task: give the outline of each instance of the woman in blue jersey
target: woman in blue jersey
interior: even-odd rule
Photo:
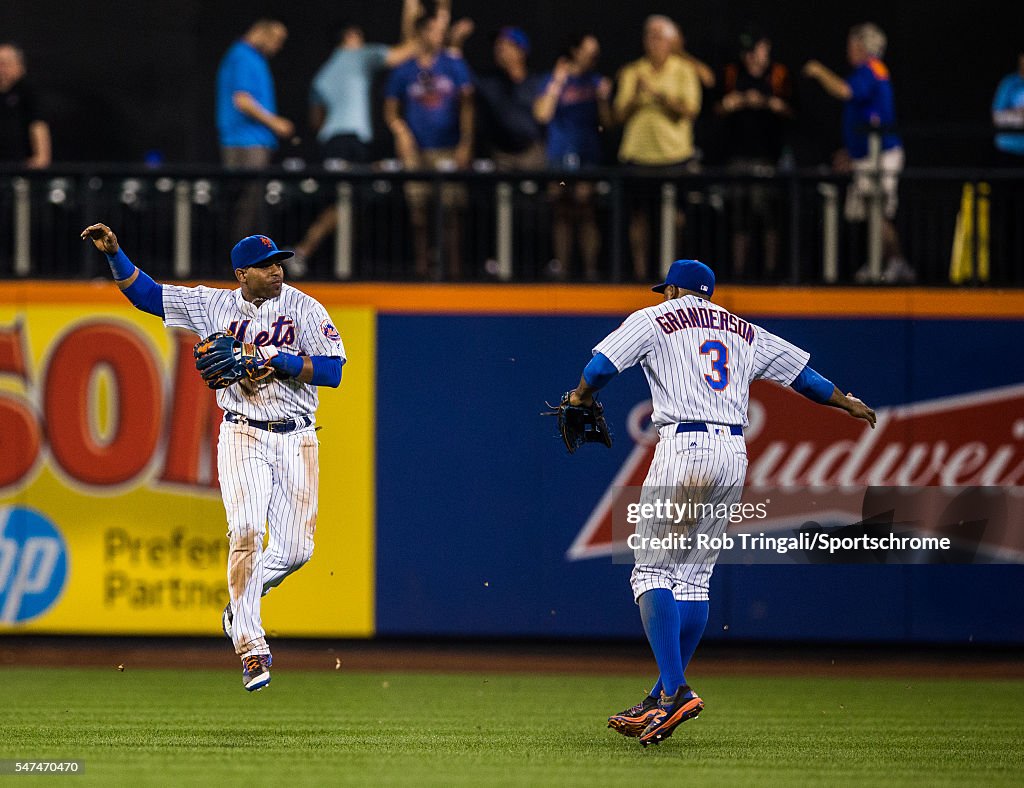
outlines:
[[[601,157],[600,130],[611,123],[610,103],[611,81],[597,73],[596,64],[601,49],[596,38],[588,33],[571,38],[551,73],[546,76],[534,105],[534,115],[539,122],[547,126],[547,163],[553,170],[576,171],[599,165]],[[599,278],[597,265],[601,242],[594,206],[592,182],[582,181],[566,187],[563,182],[550,188],[554,208],[553,243],[555,257],[549,273],[558,278],[565,278],[571,263],[577,227],[585,279],[593,282]]]

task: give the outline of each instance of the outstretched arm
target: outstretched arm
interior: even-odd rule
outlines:
[[[807,62],[803,68],[803,74],[819,82],[823,89],[835,98],[847,102],[854,94],[848,82],[829,69],[817,60],[812,60]]]
[[[416,55],[418,48],[414,29],[416,19],[423,10],[419,0],[404,0],[401,18],[401,25],[400,42],[388,48],[384,67],[392,68]]]
[[[876,424],[876,415],[874,411],[861,400],[850,393],[844,395],[838,388],[834,388],[833,392],[828,401],[824,404],[845,410],[853,417],[867,421],[873,430]]]
[[[804,368],[791,385],[793,389],[815,402],[847,411],[852,417],[865,420],[874,428],[876,423],[876,413],[862,401],[851,394],[844,395],[833,383],[823,377],[808,365]]]
[[[88,226],[80,235],[83,240],[90,239],[99,250],[105,254],[110,265],[115,282],[132,304],[141,310],[159,317],[164,318],[162,287],[132,263],[120,248],[116,236],[110,228],[103,224],[99,223]]]

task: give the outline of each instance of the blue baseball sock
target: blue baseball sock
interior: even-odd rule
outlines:
[[[660,671],[662,687],[667,695],[672,695],[683,681],[684,674],[680,648],[680,633],[679,610],[672,593],[669,589],[658,588],[646,592],[638,599],[643,625]]]
[[[680,646],[681,662],[685,671],[704,632],[708,617],[709,603],[706,599],[702,601],[677,601],[677,606],[680,623]],[[680,683],[686,684],[685,675]]]
[[[680,623],[680,655],[684,673],[705,630],[709,611],[709,601],[677,601]],[[664,687],[661,675],[648,695],[657,699]],[[684,674],[681,684],[687,684]]]

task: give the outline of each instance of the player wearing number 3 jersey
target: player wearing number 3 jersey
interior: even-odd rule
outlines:
[[[875,413],[857,398],[842,393],[808,366],[809,353],[710,302],[716,284],[712,270],[694,259],[673,262],[665,281],[652,289],[665,295],[662,303],[635,312],[597,346],[570,401],[574,405],[585,404],[618,373],[639,363],[645,374],[653,395],[653,421],[660,436],[639,503],[707,504],[694,517],[680,522],[652,517],[637,521],[631,585],[661,676],[643,702],[609,718],[609,726],[623,734],[638,737],[644,746],[665,740],[681,722],[699,715],[705,704],[687,684],[683,673],[704,631],[708,614],[708,585],[719,551],[687,547],[678,537],[687,535],[695,546],[698,534],[721,535],[727,524],[726,518],[704,514],[725,511],[741,497],[747,462],[743,430],[747,423],[749,385],[760,378],[790,386],[816,402],[843,409],[874,426]]]
[[[217,403],[225,412],[218,439],[218,475],[227,517],[229,542],[228,575],[229,603],[223,612],[222,625],[242,660],[243,684],[248,691],[260,690],[270,682],[271,657],[261,619],[261,597],[310,560],[317,517],[318,495],[318,443],[315,422],[319,386],[338,387],[346,357],[341,337],[323,306],[310,296],[284,284],[282,261],[293,256],[262,234],[243,238],[230,252],[238,289],[159,285],[127,259],[110,228],[96,223],[80,233],[107,255],[115,280],[126,297],[139,309],[162,318],[167,327],[188,329],[202,339],[221,331],[255,349],[260,364],[273,368],[273,374],[254,379],[244,378],[217,391]],[[269,524],[267,549],[263,541]]]

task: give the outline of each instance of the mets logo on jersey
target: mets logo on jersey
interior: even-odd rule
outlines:
[[[325,337],[333,341],[340,341],[340,334],[334,325],[329,320],[325,320],[320,323],[320,328]]]

